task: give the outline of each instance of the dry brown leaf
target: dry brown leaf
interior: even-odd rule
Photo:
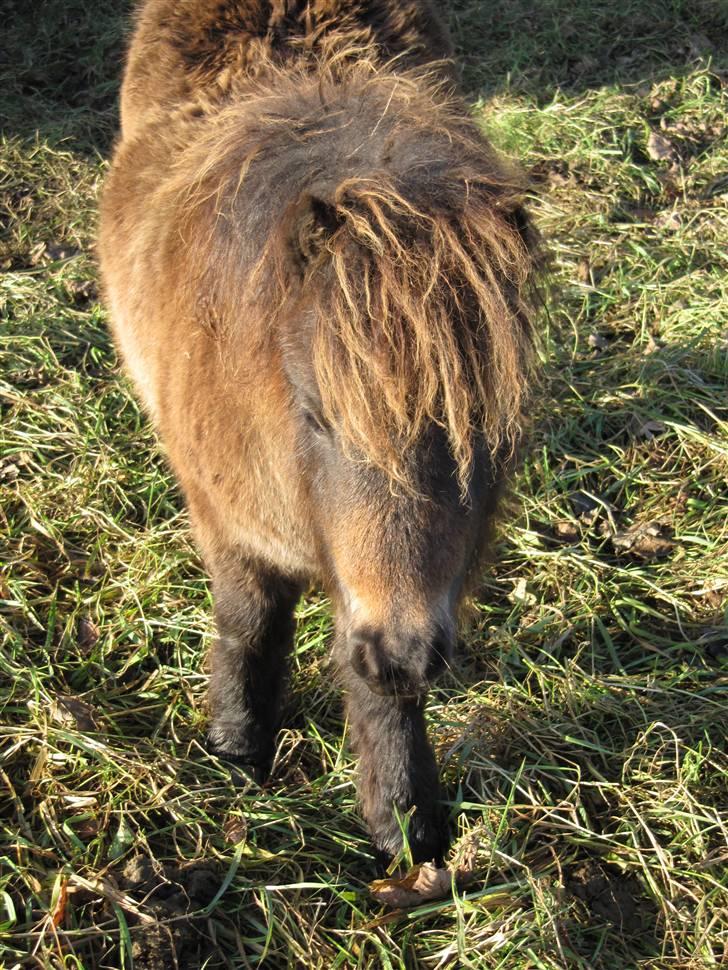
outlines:
[[[79,698],[71,695],[56,695],[56,707],[52,712],[53,719],[64,723],[73,724],[80,732],[95,732],[100,730],[94,709],[88,704]]]
[[[560,520],[553,523],[552,528],[553,536],[560,541],[569,544],[571,544],[579,541],[581,534],[579,528],[573,521],[567,520]]]
[[[592,269],[591,264],[588,258],[582,258],[577,265],[576,274],[578,280],[585,284],[593,284]]]
[[[453,874],[449,869],[437,867],[430,861],[413,867],[404,877],[375,880],[368,887],[379,903],[395,908],[406,908],[418,905],[424,902],[445,898],[450,893],[453,881]]]
[[[99,638],[100,632],[96,624],[90,618],[83,617],[79,620],[77,638],[78,646],[83,650],[87,650],[96,644]]]
[[[88,818],[75,823],[73,827],[75,834],[82,840],[87,842],[96,837],[99,831],[99,820]]]
[[[451,895],[453,884],[461,890],[469,886],[477,877],[474,865],[478,847],[478,839],[466,848],[459,862],[455,860],[446,868],[438,867],[431,862],[415,865],[404,877],[375,880],[368,886],[376,901],[396,911],[383,914],[367,925],[367,929],[387,923],[398,918],[397,910],[407,909],[428,902],[447,898]],[[495,891],[491,894],[479,895],[479,908],[495,909],[508,904],[512,900],[508,892]]]
[[[67,880],[62,880],[59,885],[57,898],[53,909],[50,915],[53,926],[58,927],[62,923],[65,918],[68,896],[68,884]]]
[[[635,525],[624,531],[615,533],[612,537],[612,543],[617,551],[622,551],[648,561],[664,558],[672,552],[675,547],[675,543],[671,537],[669,527],[657,522]]]
[[[405,909],[410,906],[416,906],[434,899],[443,899],[450,893],[453,877],[449,869],[442,869],[430,862],[425,862],[420,865],[413,866],[407,874],[399,879],[376,879],[368,885],[371,892],[378,902],[397,909]]]
[[[231,816],[225,822],[223,826],[224,836],[227,843],[234,844],[238,844],[243,842],[247,839],[248,826],[245,818]]]
[[[655,131],[651,131],[647,143],[647,153],[650,159],[657,161],[675,161],[677,154],[675,147],[671,141],[663,135]]]

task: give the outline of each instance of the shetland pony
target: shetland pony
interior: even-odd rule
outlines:
[[[351,734],[360,762],[360,800],[375,846],[385,856],[401,850],[401,816],[410,813],[407,838],[415,859],[441,859],[447,842],[439,806],[438,775],[424,722],[425,692],[453,655],[459,605],[476,570],[521,428],[529,378],[532,309],[529,296],[537,256],[519,179],[484,140],[456,93],[448,37],[429,0],[146,0],[139,9],[122,91],[122,130],[103,195],[99,246],[102,276],[116,344],[166,449],[185,496],[197,541],[213,583],[217,636],[211,652],[209,747],[261,780],[271,768],[297,599],[313,581],[329,592],[335,611],[334,657],[344,691]]]

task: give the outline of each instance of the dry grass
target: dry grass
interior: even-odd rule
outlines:
[[[123,20],[104,5],[71,0],[37,5],[15,2],[2,41],[12,55],[0,91],[5,130],[0,147],[0,530],[0,706],[0,965],[80,968],[247,967],[708,968],[728,959],[726,728],[728,553],[728,348],[725,240],[728,236],[725,8],[720,2],[568,5],[557,0],[454,4],[451,11],[478,117],[498,144],[524,160],[538,181],[537,222],[554,249],[555,292],[543,323],[546,380],[534,412],[531,449],[478,602],[458,673],[433,698],[429,717],[447,784],[457,850],[476,859],[479,878],[463,895],[391,917],[372,904],[365,886],[374,873],[367,839],[355,813],[352,761],[341,738],[338,703],[327,669],[328,606],[314,597],[301,604],[288,730],[281,735],[273,786],[233,791],[227,770],[202,754],[204,651],[211,632],[209,591],[188,537],[185,515],[154,440],[118,372],[95,291],[92,252],[95,201],[112,130]]]

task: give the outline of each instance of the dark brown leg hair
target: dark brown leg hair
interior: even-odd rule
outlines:
[[[297,585],[260,564],[249,561],[233,560],[211,570],[218,636],[211,651],[211,671],[209,693],[211,720],[208,736],[208,747],[216,754],[240,766],[260,783],[269,775],[275,749],[275,737],[279,726],[281,699],[286,678],[287,658],[293,643],[295,623],[293,613],[301,589]]]
[[[402,837],[395,810],[402,816],[412,807],[416,809],[409,821],[408,839],[415,863],[434,859],[440,864],[447,846],[443,815],[439,801],[440,790],[437,766],[427,738],[424,716],[425,699],[407,699],[374,694],[348,664],[343,664],[342,673],[347,693],[347,711],[353,745],[359,756],[359,791],[363,812],[381,861],[387,861],[402,848]]]

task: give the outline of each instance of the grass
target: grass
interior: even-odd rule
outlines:
[[[212,634],[209,590],[188,533],[185,513],[155,440],[118,369],[96,293],[93,254],[95,204],[116,122],[115,103],[126,20],[121,5],[53,0],[33,5],[15,1],[4,24],[0,159],[0,631],[0,965],[81,968],[253,967],[392,968],[709,968],[728,959],[726,697],[728,574],[728,273],[727,16],[721,0],[597,2],[452,0],[449,10],[476,116],[500,147],[522,160],[536,182],[535,213],[553,254],[553,288],[543,320],[543,383],[535,398],[531,440],[454,675],[432,697],[429,720],[445,778],[457,852],[474,859],[479,876],[465,893],[398,915],[381,911],[366,892],[374,870],[366,835],[355,812],[354,775],[327,662],[328,603],[313,595],[301,603],[287,728],[281,735],[273,787],[234,791],[226,768],[204,756],[204,652]]]

